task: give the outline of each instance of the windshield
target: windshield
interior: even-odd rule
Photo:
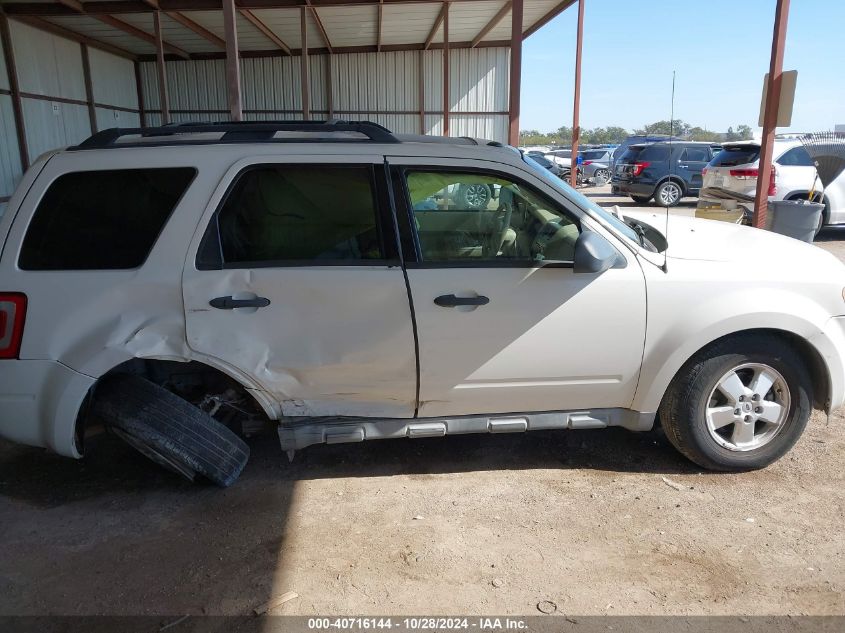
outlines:
[[[582,208],[586,208],[593,212],[603,221],[608,224],[619,233],[636,244],[641,245],[640,239],[636,231],[621,220],[601,207],[541,166],[531,157],[523,154],[523,159],[536,173],[542,179],[556,190],[563,192],[575,200]]]

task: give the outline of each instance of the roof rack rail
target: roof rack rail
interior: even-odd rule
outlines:
[[[158,146],[172,144],[186,145],[255,142],[352,142],[399,143],[399,139],[387,128],[369,121],[346,121],[333,119],[325,121],[269,121],[245,122],[173,123],[155,127],[133,128],[111,128],[97,132],[76,146],[68,147],[69,151],[135,146]],[[367,139],[351,137],[340,138],[314,137],[275,138],[276,132],[337,133],[359,133]],[[222,133],[219,139],[189,139],[182,137],[173,143],[162,142],[161,138],[204,133]],[[118,144],[117,140],[127,136],[140,136],[140,140]],[[160,139],[153,142],[144,139]]]

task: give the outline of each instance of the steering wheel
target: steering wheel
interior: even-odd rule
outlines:
[[[500,192],[500,203],[491,220],[492,228],[482,247],[482,253],[485,258],[496,257],[503,243],[510,225],[513,211],[513,205],[511,199],[503,199]]]

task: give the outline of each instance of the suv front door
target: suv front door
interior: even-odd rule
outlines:
[[[712,157],[708,147],[700,146],[688,146],[682,150],[678,160],[679,174],[686,180],[688,192],[697,192],[701,189],[703,179],[702,172]]]
[[[420,373],[419,413],[420,417],[482,413],[530,412],[628,407],[633,399],[643,351],[646,317],[644,274],[632,253],[531,172],[486,161],[391,157],[392,176],[400,228],[411,234],[406,263],[418,332]],[[573,273],[574,246],[582,230],[603,232],[625,258],[628,265],[598,274]]]
[[[416,364],[413,330],[408,294],[395,240],[382,156],[290,156],[243,161],[232,167],[212,199],[193,244],[182,278],[188,344],[194,352],[232,374],[241,374],[279,403],[282,416],[359,416],[401,418],[413,416],[416,405]]]

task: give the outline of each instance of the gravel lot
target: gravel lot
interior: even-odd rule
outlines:
[[[99,438],[86,461],[78,462],[0,441],[0,614],[244,614],[289,590],[299,596],[270,611],[277,614],[534,614],[540,601],[552,601],[560,614],[845,614],[845,538],[842,531],[845,512],[845,419],[840,411],[829,419],[816,412],[803,439],[787,457],[764,471],[737,475],[705,474],[679,456],[658,432],[635,435],[618,429],[501,436],[459,436],[455,438],[310,447],[288,465],[272,433],[251,438],[252,458],[240,481],[227,491],[182,483],[110,437]],[[845,233],[828,229],[819,244],[845,259]],[[626,199],[609,197],[606,189],[586,191],[598,201],[625,204]]]

